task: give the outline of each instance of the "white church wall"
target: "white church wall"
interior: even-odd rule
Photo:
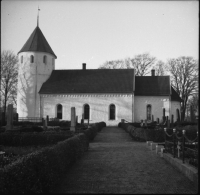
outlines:
[[[43,83],[50,77],[51,73],[54,68],[55,65],[53,60],[51,59],[55,57],[53,55],[44,52],[22,52],[17,56],[19,57],[18,80],[17,104],[17,111],[19,115],[19,117],[38,117],[40,116],[40,112],[39,108],[40,104],[40,97],[38,93]],[[47,64],[43,63],[43,56],[46,55],[47,59],[46,63]],[[34,62],[32,63],[31,64],[30,60],[32,54],[34,57]],[[23,56],[23,61],[21,64],[21,56]]]
[[[178,117],[177,113],[177,109],[179,109],[179,113],[180,113],[181,103],[177,101],[172,101],[171,104],[171,114],[174,115],[174,122],[177,121]]]
[[[141,120],[143,120],[147,119],[147,106],[149,103],[152,107],[152,115],[154,115],[154,120],[157,120],[158,117],[160,121],[162,120],[163,112],[163,108],[165,108],[165,116],[169,116],[170,111],[169,96],[135,96],[134,101],[134,121],[137,122],[141,122]]]
[[[129,121],[132,121],[132,94],[123,94],[125,95],[117,94],[106,94],[102,95],[98,94],[89,94],[87,95],[76,94],[72,95],[41,95],[41,117],[45,117],[47,115],[51,118],[55,118],[56,116],[56,105],[60,103],[63,107],[63,120],[71,120],[71,107],[75,107],[76,109],[76,114],[78,117],[78,122],[80,123],[82,116],[83,110],[83,106],[87,103],[90,107],[90,123],[93,123],[102,121],[106,122],[107,126],[118,125],[119,122],[121,122],[121,119],[125,119]],[[116,119],[114,120],[109,120],[109,105],[113,103],[116,107]]]

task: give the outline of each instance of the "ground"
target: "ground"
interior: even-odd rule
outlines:
[[[110,193],[117,194],[115,193],[126,194],[153,194],[157,193],[172,194],[193,194],[197,193],[194,183],[187,178],[186,176],[162,158],[148,148],[147,148],[146,143],[133,141],[123,129],[116,127],[106,127],[98,134],[90,145],[89,149],[80,160],[76,162],[63,179],[59,186],[52,192],[57,193]]]

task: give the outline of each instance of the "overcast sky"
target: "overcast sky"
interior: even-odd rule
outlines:
[[[80,69],[83,63],[87,63],[87,69],[96,69],[106,61],[112,60],[123,59],[127,57],[133,57],[138,54],[148,52],[159,60],[166,62],[168,58],[176,58],[182,56],[191,56],[198,60],[199,42],[199,1],[92,1],[1,1],[1,50],[11,50],[16,54],[23,46],[37,25],[38,4],[40,9],[39,16],[39,26],[55,54],[57,55],[56,64],[56,69]]]

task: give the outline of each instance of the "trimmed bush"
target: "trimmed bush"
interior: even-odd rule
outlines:
[[[184,126],[193,125],[197,125],[197,122],[192,122],[188,121],[178,122],[176,121],[174,124],[174,126]]]
[[[46,145],[50,145],[55,144],[60,141],[62,141],[71,137],[73,136],[68,134],[68,133],[63,132],[62,134],[61,132],[57,133],[35,133],[10,133],[4,132],[6,133],[1,133],[0,140],[0,145],[11,146],[31,146]]]
[[[47,147],[24,156],[13,163],[0,170],[0,193],[34,193],[49,192],[51,188],[58,184],[63,175],[68,169],[88,148],[88,140],[84,134],[80,134],[67,140],[61,142],[51,147]]]
[[[11,164],[7,165],[2,169],[0,169],[0,193],[46,193],[51,191],[59,182],[71,165],[77,161],[86,150],[87,152],[89,145],[89,140],[93,140],[99,130],[100,130],[107,125],[103,122],[94,124],[91,128],[85,130],[85,133],[81,133],[63,141],[61,141],[51,147],[46,147],[24,156]],[[14,142],[13,140],[20,140],[13,135],[16,138],[7,137],[9,139]],[[56,136],[56,134],[52,132],[51,136]],[[39,133],[41,134],[46,135],[43,133]],[[4,139],[6,136],[4,134]]]
[[[156,130],[156,129],[151,128],[135,127],[131,125],[128,123],[119,123],[118,126],[122,128],[131,136],[133,140],[144,141],[148,141],[150,140],[156,142],[163,142],[165,141],[164,136],[165,133],[163,129]]]
[[[100,123],[96,123],[92,125],[91,126],[91,127],[85,130],[83,130],[84,134],[89,138],[89,141],[92,141],[99,131],[101,131],[103,127],[106,127],[106,123],[104,122],[98,122]]]

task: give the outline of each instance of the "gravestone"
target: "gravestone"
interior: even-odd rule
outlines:
[[[177,122],[180,122],[180,113],[178,108],[177,111]]]
[[[171,115],[171,127],[174,127],[174,115]]]
[[[71,124],[70,129],[71,131],[75,131],[76,129],[76,118],[75,107],[71,107]]]
[[[47,122],[47,126],[49,121],[49,116],[48,115],[46,116]]]
[[[83,125],[84,123],[84,114],[82,114],[81,124]]]
[[[170,120],[168,119],[168,115],[167,117],[167,127],[170,128]]]
[[[154,115],[152,115],[152,122],[154,122]]]
[[[12,130],[13,128],[13,105],[11,104],[9,104],[7,110],[7,121],[6,130]]]
[[[42,118],[43,128],[45,131],[47,128],[47,124],[46,119]]]
[[[157,122],[159,125],[159,118],[157,118]]]

